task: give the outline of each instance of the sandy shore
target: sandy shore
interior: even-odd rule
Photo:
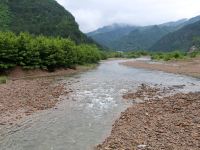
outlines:
[[[170,73],[181,74],[187,75],[200,78],[200,57],[199,57],[197,58],[196,58],[188,60],[178,61],[160,62],[153,62],[139,60],[137,61],[129,61],[122,63],[124,65],[136,68],[141,68],[153,70],[157,70],[166,72]]]
[[[112,131],[110,136],[101,144],[97,146],[96,150],[158,150],[162,149],[169,150],[200,150],[200,98],[200,93],[194,93],[184,94],[180,93],[175,95],[162,98],[154,97],[158,90],[154,88],[150,89],[149,87],[143,87],[139,88],[137,92],[124,95],[124,98],[131,100],[141,97],[140,93],[149,95],[151,99],[134,105],[121,114],[121,117],[114,123]]]
[[[72,75],[72,74],[84,71],[91,69],[92,66],[83,66],[76,69],[77,70],[69,69],[60,69],[56,71],[51,73],[46,71],[37,70],[29,71],[24,71],[20,68],[16,68],[10,72],[8,77],[9,79],[6,84],[0,84],[0,125],[5,125],[12,124],[28,115],[30,115],[37,111],[46,109],[54,107],[60,99],[59,98],[61,95],[70,93],[71,91],[70,87],[65,87],[63,84],[55,82],[54,76],[59,76]],[[52,78],[46,78],[50,76]]]

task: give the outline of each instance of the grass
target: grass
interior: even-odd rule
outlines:
[[[5,84],[7,81],[7,77],[5,76],[0,76],[0,84]]]

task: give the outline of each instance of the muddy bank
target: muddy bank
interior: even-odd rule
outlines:
[[[124,112],[122,113],[120,118],[116,121],[114,125],[110,136],[100,145],[98,145],[96,149],[101,150],[120,150],[124,149],[129,150],[135,150],[139,149],[146,150],[158,150],[162,149],[171,150],[187,149],[191,149],[195,150],[200,149],[200,108],[200,92],[196,93],[192,93],[186,94],[181,93],[166,97],[162,98],[154,97],[150,95],[150,99],[144,102],[136,104],[129,108]],[[131,100],[138,98],[137,93],[129,93],[124,96],[124,98],[133,99]],[[153,89],[146,88],[143,92],[148,94],[148,91],[153,91],[149,93],[157,93],[157,89],[153,88]],[[141,87],[138,89],[141,90]]]
[[[160,62],[154,62],[138,60],[139,61],[129,61],[122,63],[124,65],[136,68],[142,68],[146,69],[157,70],[166,72],[171,73],[182,74],[200,78],[200,57],[196,58],[188,60],[178,61]]]
[[[66,87],[61,83],[57,83],[53,77],[54,76],[59,76],[72,75],[79,72],[85,71],[95,66],[91,65],[89,66],[80,66],[75,69],[59,69],[54,72],[50,72],[39,70],[26,70],[28,71],[23,70],[19,67],[17,67],[11,71],[8,75],[9,79],[6,84],[0,84],[0,121],[0,125],[5,125],[12,124],[28,115],[30,115],[35,112],[41,110],[48,109],[54,107],[60,99],[59,98],[61,95],[70,93],[71,91],[70,87]],[[52,78],[46,78],[50,76]]]
[[[14,80],[19,79],[32,78],[45,77],[62,76],[74,74],[79,72],[86,71],[90,69],[94,68],[98,65],[94,64],[91,64],[89,65],[90,64],[83,66],[77,66],[77,67],[73,69],[65,68],[56,69],[54,72],[50,72],[46,70],[37,69],[31,70],[25,70],[20,67],[16,67],[11,70],[7,71],[6,73],[9,79]]]

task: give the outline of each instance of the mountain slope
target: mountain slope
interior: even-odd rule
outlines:
[[[91,38],[102,45],[109,47],[111,49],[120,51],[141,50],[148,50],[163,37],[184,27],[185,26],[192,24],[200,20],[200,16],[199,16],[189,19],[182,19],[177,21],[164,23],[159,25],[149,26],[143,26],[145,27],[139,26],[115,26],[108,26],[97,30],[88,34]]]
[[[200,21],[199,21],[192,24],[187,25],[180,29],[174,32],[167,35],[162,38],[150,48],[151,50],[156,51],[167,51],[180,50],[187,51],[194,43],[193,44],[193,39],[196,37],[200,37]]]
[[[171,32],[171,28],[165,27],[160,27],[155,25],[155,26],[142,27],[131,32],[127,35],[122,37],[122,38],[118,40],[113,42],[113,48],[117,50],[127,51],[134,50],[146,50],[150,47],[157,41],[162,37]]]
[[[91,38],[102,45],[109,47],[111,49],[122,51],[136,50],[140,50],[147,49],[160,39],[162,37],[172,31],[173,29],[172,27],[160,26],[148,26],[144,27],[136,26],[123,26],[117,25],[119,26],[108,26],[97,30],[88,34]]]
[[[36,35],[41,34],[49,36],[57,36],[68,37],[77,42],[88,42],[90,41],[79,29],[78,25],[75,21],[74,17],[60,5],[54,0],[38,0],[40,1],[34,0],[1,0],[0,3],[0,30],[10,30],[17,33],[22,32],[28,32]]]
[[[112,49],[113,47],[113,41],[119,40],[122,37],[129,34],[132,31],[138,28],[136,26],[122,25],[118,24],[114,24],[110,26],[106,26],[95,31],[88,33],[87,35],[100,44],[104,46]]]

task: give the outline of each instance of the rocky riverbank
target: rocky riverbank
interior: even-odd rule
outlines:
[[[122,63],[124,65],[136,68],[140,68],[154,70],[164,71],[165,72],[179,74],[187,75],[200,78],[200,57],[196,58],[195,58],[187,60],[173,61],[165,62],[161,62],[143,61],[144,60],[129,61]]]
[[[53,83],[53,79],[35,79],[33,80],[23,80],[9,81],[7,82],[9,83],[0,85],[0,119],[0,125],[3,125],[12,124],[18,120],[39,110],[42,110],[54,107],[59,100],[59,96],[65,91],[64,85],[60,84],[55,84]]]
[[[101,144],[97,146],[96,150],[158,150],[162,149],[171,150],[184,150],[189,149],[196,150],[200,149],[200,108],[200,92],[196,93],[190,93],[186,94],[180,93],[173,95],[165,97],[160,97],[160,98],[156,96],[159,90],[156,88],[151,88],[144,86],[140,86],[137,92],[125,94],[124,98],[135,101],[138,98],[143,99],[144,97],[140,94],[146,94],[149,99],[136,104],[129,108],[121,114],[120,118],[114,123],[112,131],[110,136]]]
[[[60,76],[71,75],[75,73],[82,72],[95,67],[95,65],[89,65],[87,66],[80,66],[75,69],[59,69],[54,72],[50,72],[39,70],[29,70],[25,71],[18,67],[11,71],[8,75],[8,79],[6,84],[0,84],[0,125],[7,125],[12,124],[28,115],[30,115],[37,111],[51,108],[55,106],[59,101],[59,97],[64,94],[67,94],[71,92],[70,87],[66,87],[61,83],[55,82],[54,76]]]

